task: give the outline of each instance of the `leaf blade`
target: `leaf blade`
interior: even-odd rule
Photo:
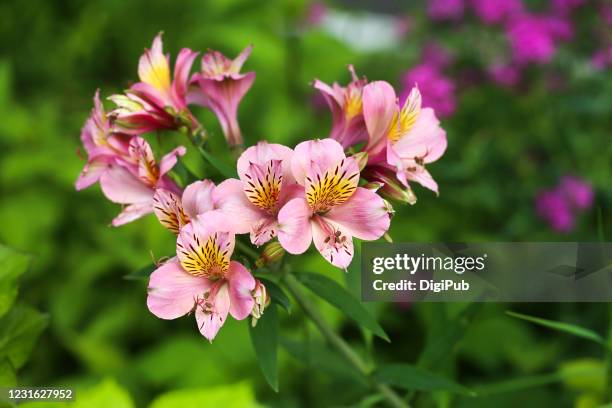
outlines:
[[[249,331],[252,343],[262,372],[266,380],[272,389],[277,393],[279,389],[278,384],[278,366],[277,359],[278,337],[278,324],[277,313],[275,304],[271,304],[265,311],[255,327],[249,326]]]
[[[603,337],[594,331],[583,327],[568,323],[551,320],[509,311],[505,311],[507,315],[536,324],[537,324],[550,329],[559,331],[589,340],[590,340],[607,348],[606,342]]]
[[[14,303],[18,293],[18,280],[21,275],[25,273],[30,263],[30,257],[0,244],[0,317],[7,313]]]
[[[389,364],[378,367],[374,373],[375,378],[387,384],[410,390],[427,391],[447,391],[461,394],[474,395],[474,393],[465,387],[445,377],[433,373],[424,369],[408,364]]]

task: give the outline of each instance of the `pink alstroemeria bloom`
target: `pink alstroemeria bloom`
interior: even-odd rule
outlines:
[[[300,254],[306,251],[313,240],[316,247],[326,260],[340,268],[347,268],[353,257],[353,237],[365,240],[376,240],[386,232],[390,224],[390,218],[384,200],[371,190],[358,186],[360,175],[358,165],[354,159],[346,156],[341,145],[332,139],[301,142],[296,146],[292,161],[292,172],[297,182],[305,188],[304,196],[289,201],[280,211],[278,216],[279,226],[278,238],[284,249],[293,254]]]
[[[261,296],[266,291],[260,288],[252,275],[241,263],[231,260],[235,242],[235,235],[226,229],[226,219],[221,213],[215,211],[199,216],[182,228],[178,236],[176,247],[177,256],[157,268],[151,275],[148,287],[147,306],[154,315],[163,319],[175,319],[195,311],[195,316],[200,333],[210,341],[214,339],[229,314],[237,320],[243,320],[249,316],[257,305],[256,315],[260,316],[262,311]]]
[[[89,118],[86,121],[81,131],[81,140],[88,156],[88,160],[77,180],[74,187],[78,190],[86,188],[99,181],[103,172],[107,170],[110,164],[116,162],[117,159],[127,155],[130,136],[118,133],[112,133],[110,123],[99,97],[99,91],[96,91],[94,98],[94,107]]]
[[[201,72],[194,74],[191,80],[191,84],[198,84],[197,88],[190,90],[188,98],[189,103],[194,103],[205,107],[214,112],[221,125],[225,138],[230,146],[239,146],[243,144],[243,140],[239,126],[237,116],[238,107],[242,99],[251,87],[255,78],[255,72],[239,73],[242,67],[252,50],[253,46],[247,46],[235,59],[231,60],[218,51],[211,51],[203,55],[201,62]]]
[[[161,188],[177,193],[181,190],[166,174],[176,165],[178,156],[182,156],[186,151],[185,147],[181,146],[162,157],[158,165],[149,144],[142,137],[134,136],[130,141],[127,156],[108,167],[102,174],[100,178],[100,186],[105,196],[112,202],[127,205],[123,210],[112,222],[112,226],[119,226],[137,219],[153,211],[153,197],[156,189]]]
[[[408,180],[412,180],[437,193],[439,187],[425,167],[425,164],[438,160],[446,150],[447,145],[446,132],[442,129],[433,109],[421,107],[421,96],[416,85],[412,90],[401,108],[398,103],[395,91],[389,83],[382,81],[377,81],[365,86],[363,94],[364,115],[370,138],[366,149],[371,157],[368,165],[390,166],[395,169],[397,178],[404,186],[408,187]]]
[[[154,40],[151,49],[146,49],[139,61],[138,70],[140,81],[132,86],[122,95],[114,95],[109,98],[118,106],[111,113],[114,125],[123,132],[136,135],[146,132],[161,129],[176,129],[182,126],[196,127],[197,123],[187,108],[186,96],[190,69],[198,53],[185,48],[180,51],[176,60],[173,81],[171,78],[169,56],[163,54],[162,33],[158,33]]]
[[[291,171],[291,162],[294,150],[279,144],[272,144],[262,141],[246,150],[238,159],[237,168],[240,180],[234,179],[225,180],[216,188],[215,197],[219,203],[219,207],[236,225],[235,233],[250,233],[251,242],[258,246],[263,244],[277,236],[278,228],[278,214],[281,208],[291,199],[303,195],[304,188],[296,183]]]
[[[153,198],[153,209],[155,214],[162,225],[176,234],[193,219],[199,215],[216,209],[213,196],[216,187],[212,181],[208,180],[203,180],[192,183],[186,187],[181,196],[174,192],[163,188],[156,189]]]
[[[352,81],[345,87],[340,86],[336,81],[330,86],[318,80],[314,80],[314,87],[321,92],[321,94],[325,99],[332,113],[332,129],[329,137],[341,143],[344,149],[367,140],[367,131],[363,117],[362,100],[362,91],[367,82],[365,78],[358,78],[352,65],[347,66],[352,76]]]

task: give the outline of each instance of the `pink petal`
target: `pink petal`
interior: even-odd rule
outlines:
[[[436,117],[434,111],[430,108],[425,108],[420,111],[419,116],[413,128],[405,135],[392,145],[400,159],[407,159],[422,158],[425,163],[433,162],[440,158],[445,152],[447,145],[446,133],[440,126],[440,122]]]
[[[170,90],[170,69],[167,57],[163,54],[162,33],[159,33],[154,40],[150,50],[145,49],[144,53],[139,60],[138,69],[138,74],[141,81],[150,85],[167,94]]]
[[[185,213],[191,218],[194,218],[198,215],[214,209],[213,197],[213,193],[215,186],[213,182],[209,180],[204,180],[200,181],[197,181],[187,186],[184,191],[182,197],[182,202]]]
[[[405,178],[416,182],[420,184],[424,187],[429,189],[439,195],[438,185],[429,172],[423,167],[419,167],[416,171],[405,171]],[[398,178],[405,184],[406,184],[400,174],[398,174]]]
[[[358,187],[355,192],[347,202],[331,209],[325,216],[325,218],[333,221],[345,229],[348,234],[364,240],[375,240],[381,237],[388,229],[390,225],[390,217],[385,207],[383,199],[374,192],[365,188]]]
[[[211,284],[208,279],[201,277],[196,277],[189,274],[184,271],[175,259],[164,264],[158,268],[151,274],[148,287],[147,305],[151,313],[162,319],[174,319],[189,313],[195,306],[197,297],[202,295],[209,289]]]
[[[254,146],[250,147],[244,151],[238,160],[237,165],[237,170],[240,178],[244,183],[245,179],[244,176],[247,172],[251,163],[264,166],[267,165],[270,160],[282,160],[283,176],[283,181],[286,183],[290,183],[294,181],[291,171],[291,161],[293,154],[293,150],[283,145],[279,144],[269,143],[264,141],[260,141]]]
[[[181,109],[186,107],[186,100],[185,102],[187,91],[189,78],[189,74],[194,61],[199,52],[195,52],[187,48],[183,48],[179,53],[176,60],[174,70],[174,79],[172,85],[173,98],[175,99],[175,104],[177,108]]]
[[[321,169],[325,170],[337,164],[346,157],[342,146],[335,140],[327,138],[328,139],[306,141],[297,145],[294,151],[291,168],[296,181],[300,184],[304,186],[307,173],[312,169],[314,163]]]
[[[183,156],[186,152],[186,148],[183,146],[179,146],[164,156],[162,158],[159,165],[159,173],[160,177],[170,171],[176,164],[179,156]]]
[[[214,339],[227,318],[228,313],[230,309],[230,297],[227,283],[223,280],[217,282],[218,288],[210,301],[212,304],[212,310],[207,310],[201,307],[196,308],[195,316],[198,327],[202,335],[210,341]],[[214,291],[215,289],[210,290]]]
[[[104,157],[97,157],[85,165],[77,180],[75,184],[75,188],[79,191],[88,187],[97,182],[100,178],[103,173],[109,166],[109,160]]]
[[[304,198],[296,198],[289,201],[280,211],[278,215],[279,228],[278,235],[279,241],[284,249],[293,254],[300,254],[306,251],[312,241],[312,229],[310,219],[312,212]]]
[[[365,86],[363,90],[363,111],[365,123],[369,134],[370,139],[367,146],[367,150],[375,154],[384,147],[383,141],[386,139],[386,133],[394,116],[398,112],[397,98],[394,90],[390,84],[384,81],[375,81]]]
[[[312,223],[312,234],[314,243],[317,249],[325,259],[333,265],[340,268],[347,268],[350,264],[353,258],[354,250],[352,236],[339,225],[332,222],[326,217],[318,217],[317,221]]]
[[[144,203],[148,203],[152,201],[153,193],[153,189],[146,185],[137,177],[120,165],[111,165],[109,169],[102,174],[100,178],[100,185],[103,192],[106,197],[113,202],[123,204]]]
[[[226,275],[229,284],[230,306],[230,314],[237,320],[243,320],[251,313],[254,303],[252,292],[255,288],[256,282],[252,274],[243,265],[236,261],[232,261],[229,269]]]
[[[153,212],[152,202],[148,202],[146,203],[140,203],[129,205],[123,209],[123,211],[116,217],[112,221],[111,226],[117,227],[133,221],[140,218]]]
[[[156,189],[153,198],[153,210],[156,216],[162,225],[171,231],[177,234],[182,227],[189,222],[189,218],[185,214],[181,202],[181,198],[172,192],[164,189]]]
[[[232,73],[239,73],[244,63],[251,53],[253,48],[253,45],[249,45],[232,61],[230,71]]]
[[[250,203],[245,193],[243,184],[240,180],[234,179],[227,179],[216,188],[213,194],[213,200],[217,209],[227,216],[228,227],[237,234],[250,233],[253,226],[266,214]]]
[[[183,269],[190,273],[197,275],[208,275],[211,271],[209,268],[213,266],[219,266],[219,259],[215,257],[215,253],[219,253],[227,268],[234,249],[235,241],[235,236],[233,232],[228,230],[228,225],[226,216],[218,211],[211,211],[198,216],[180,230],[176,244],[176,249],[177,257]],[[212,245],[208,245],[210,240],[212,241]]]

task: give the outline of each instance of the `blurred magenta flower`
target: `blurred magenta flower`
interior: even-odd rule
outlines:
[[[253,47],[249,44],[235,59],[231,60],[218,51],[210,51],[203,55],[201,62],[201,71],[193,75],[190,82],[198,86],[191,89],[188,96],[188,101],[208,108],[214,112],[221,125],[225,138],[230,146],[240,146],[244,143],[238,122],[237,113],[239,104],[252,85],[255,79],[255,72],[240,73],[242,67],[249,56]]]
[[[512,49],[514,61],[520,64],[535,63],[549,63],[556,51],[556,40],[562,38],[567,32],[565,27],[557,20],[551,17],[543,17],[525,13],[514,18],[508,23],[506,32]]]
[[[103,173],[108,170],[109,166],[124,157],[128,154],[130,136],[124,134],[111,132],[111,125],[99,97],[99,91],[96,91],[94,98],[94,107],[89,117],[86,121],[81,131],[81,140],[88,157],[87,162],[79,176],[75,184],[76,190],[81,190],[90,186],[98,181]]]
[[[536,198],[536,210],[538,215],[549,223],[550,227],[554,230],[560,232],[568,232],[572,230],[574,226],[574,217],[568,204],[563,195],[556,191],[542,191]]]
[[[518,13],[522,12],[524,8],[522,0],[471,0],[471,4],[475,14],[480,18],[480,20],[486,24],[496,24],[504,22],[510,17]]]
[[[214,339],[229,314],[237,320],[243,320],[251,314],[258,300],[257,315],[263,312],[261,297],[265,290],[256,287],[261,285],[242,264],[231,260],[235,242],[235,235],[226,228],[227,224],[221,213],[209,212],[194,219],[180,231],[176,245],[176,256],[156,269],[151,275],[148,287],[147,306],[152,313],[161,319],[174,319],[190,313],[195,310],[195,317],[201,334],[210,341]]]
[[[314,80],[314,87],[321,92],[321,94],[325,99],[332,113],[332,129],[329,137],[341,143],[344,148],[366,141],[368,136],[363,117],[362,100],[362,91],[367,82],[365,78],[359,79],[352,65],[347,66],[352,76],[352,81],[345,87],[340,86],[336,81],[330,86],[318,80]]]
[[[278,213],[279,230],[278,235],[279,241],[286,251],[293,254],[300,254],[306,251],[313,241],[318,251],[332,264],[340,268],[347,268],[353,257],[353,237],[365,240],[374,240],[380,238],[389,228],[390,221],[387,206],[382,198],[372,191],[358,186],[360,174],[356,161],[352,158],[347,158],[341,145],[332,139],[301,142],[294,150],[291,168],[294,178],[305,190],[302,197],[291,199]]]
[[[140,81],[132,86],[125,93],[109,97],[117,106],[110,115],[117,130],[135,135],[159,129],[177,129],[182,126],[193,128],[197,126],[195,120],[187,108],[186,96],[190,70],[197,53],[185,48],[180,51],[175,64],[173,81],[171,77],[169,59],[163,52],[162,33],[158,33],[154,40],[151,49],[146,49],[139,61],[138,70]]]
[[[559,189],[573,208],[583,210],[589,209],[593,205],[594,197],[594,193],[590,184],[579,178],[572,176],[565,176],[560,180]]]
[[[177,164],[177,157],[185,154],[185,147],[179,146],[169,153],[162,157],[161,161],[157,164],[150,145],[142,138],[138,136],[133,136],[129,143],[128,154],[124,157],[118,158],[114,163],[110,163],[107,169],[100,175],[100,185],[103,193],[112,202],[126,205],[122,212],[112,221],[112,226],[119,226],[137,219],[153,211],[154,194],[156,189],[161,188],[177,193],[181,190],[166,174]]]
[[[427,11],[428,16],[434,20],[440,21],[447,20],[458,20],[463,17],[465,5],[465,0],[428,0]]]
[[[503,87],[515,87],[520,82],[521,76],[521,68],[513,63],[495,63],[489,67],[488,73],[492,80],[497,84]]]
[[[442,46],[435,42],[428,42],[423,48],[421,55],[421,60],[422,62],[440,69],[446,68],[452,64],[455,58]]]
[[[328,12],[328,9],[324,2],[314,1],[316,2],[311,3],[308,9],[307,18],[307,24],[314,26],[321,24]]]
[[[591,186],[582,179],[572,176],[564,176],[554,189],[540,192],[536,197],[536,213],[543,219],[548,222],[552,229],[559,232],[569,232],[574,228],[576,215],[582,211],[588,210],[593,205],[594,197],[594,193]]]
[[[612,46],[601,49],[595,52],[591,58],[591,64],[595,70],[603,70],[611,66],[612,66]]]
[[[422,99],[423,106],[432,108],[440,117],[447,117],[452,115],[456,109],[455,92],[455,85],[451,79],[443,74],[439,66],[434,64],[425,62],[415,66],[406,73],[402,78],[403,90],[400,97],[400,102],[403,103],[407,98],[414,86],[418,86]]]
[[[421,94],[416,86],[411,91],[400,109],[395,92],[391,85],[384,81],[376,81],[365,86],[363,95],[364,115],[370,138],[366,149],[370,158],[368,165],[380,165],[387,166],[395,170],[397,179],[407,188],[409,180],[414,181],[431,190],[438,193],[438,186],[424,165],[438,160],[445,152],[447,145],[446,133],[441,127],[433,109],[429,108],[422,108]]]
[[[554,12],[565,15],[571,13],[574,9],[579,7],[585,4],[587,0],[552,0],[552,8]]]
[[[291,171],[291,162],[293,155],[293,150],[280,144],[272,144],[262,141],[255,146],[250,147],[238,158],[237,167],[240,180],[230,179],[223,181],[217,188],[215,195],[221,203],[220,208],[236,225],[234,232],[239,233],[250,233],[250,238],[252,243],[259,246],[276,237],[278,232],[278,214],[281,208],[290,200],[299,196],[303,196],[303,188],[296,183]]]

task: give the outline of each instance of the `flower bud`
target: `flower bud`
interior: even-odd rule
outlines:
[[[375,182],[383,184],[381,188],[377,192],[382,196],[387,199],[408,203],[412,205],[416,203],[417,199],[411,188],[408,186],[404,186],[397,178],[392,170],[380,166],[376,166],[371,168],[366,169],[362,176],[371,183]]]
[[[256,259],[255,265],[259,268],[274,262],[279,261],[283,257],[285,253],[284,249],[278,241],[274,241],[269,243],[265,246],[263,251],[257,260]]]
[[[351,157],[355,159],[361,172],[364,169],[368,162],[368,153],[366,152],[360,152],[353,154]]]
[[[380,182],[370,182],[362,186],[365,188],[374,192],[377,192],[380,188],[384,186],[384,184]]]
[[[270,298],[264,285],[257,279],[255,289],[251,292],[255,303],[251,312],[252,320],[252,326],[255,327],[258,321],[263,314],[265,309],[270,303]]]

